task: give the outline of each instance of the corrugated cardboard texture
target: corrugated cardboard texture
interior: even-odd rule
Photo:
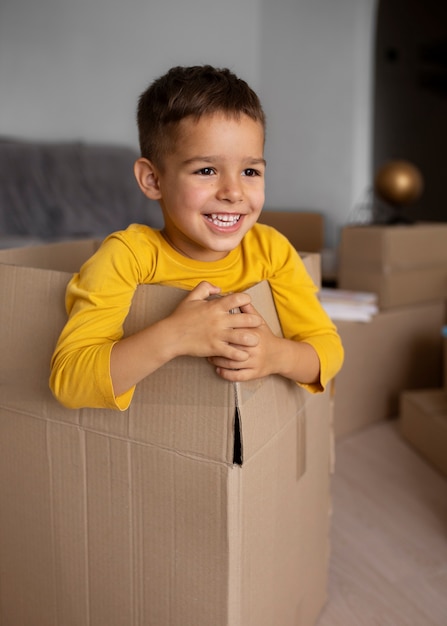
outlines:
[[[442,389],[431,390],[409,391],[402,393],[400,400],[400,430],[405,439],[431,463],[447,476],[447,392]]]
[[[341,289],[372,291],[378,294],[379,305],[382,310],[438,300],[447,299],[447,223],[434,223],[398,226],[348,226],[342,229],[339,253],[339,263],[338,284]]]
[[[337,376],[335,382],[334,427],[335,437],[342,437],[374,422],[398,415],[399,394],[405,389],[412,389],[440,386],[442,361],[440,331],[445,319],[445,306],[443,301],[380,312],[368,323],[339,321],[337,325],[345,350],[345,359],[343,367]]]
[[[313,396],[284,379],[273,377],[245,385],[231,385],[219,379],[205,359],[179,359],[140,384],[129,411],[67,410],[53,399],[47,385],[50,355],[65,319],[63,294],[70,274],[18,265],[0,265],[0,330],[2,349],[0,370],[0,623],[9,626],[138,626],[279,626],[311,626],[325,601],[329,545],[330,404],[328,394]],[[148,321],[147,315],[164,315],[181,296],[181,291],[146,285],[138,289],[125,332]],[[258,308],[279,328],[267,283],[250,290]],[[243,466],[233,464],[235,402],[241,419]],[[59,248],[53,262],[67,262],[65,251]]]

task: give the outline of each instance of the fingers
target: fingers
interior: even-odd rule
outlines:
[[[226,381],[231,382],[243,382],[255,379],[257,377],[251,369],[241,368],[237,368],[229,369],[221,367],[216,367],[216,374]]]
[[[259,315],[255,308],[250,301],[249,303],[240,307],[241,308],[241,312],[247,314],[253,314],[259,316]]]
[[[223,295],[218,299],[223,311],[231,312],[236,309],[241,309],[250,305],[251,299],[247,293],[240,292]],[[221,288],[207,281],[202,281],[187,295],[186,300],[202,300],[213,299],[213,296],[221,295]],[[247,310],[247,313],[253,312],[253,313],[257,314],[254,308],[251,305],[251,311]]]
[[[243,350],[249,348],[253,348],[259,345],[260,339],[259,335],[255,332],[251,332],[245,329],[244,330],[232,329],[228,338],[228,343],[237,349]]]
[[[215,365],[218,365],[222,367],[236,368],[241,366],[249,357],[249,355],[247,351],[240,347],[233,346],[229,344],[227,344],[221,347],[221,356],[217,357],[209,357],[209,362]]]
[[[206,281],[202,281],[190,292],[186,298],[188,300],[205,300],[210,297],[220,294],[221,290],[220,287],[214,285]]]
[[[210,357],[208,357],[208,361],[217,368],[232,370],[236,370],[248,367],[252,359],[250,348],[247,346],[241,346],[227,345],[221,352],[221,354]]]
[[[251,300],[250,295],[243,293],[232,293],[216,298],[216,302],[212,303],[217,307],[225,314],[230,313],[235,317],[231,317],[231,328],[254,328],[259,326],[264,322],[251,304]],[[215,300],[214,296],[218,296],[221,292],[220,288],[206,281],[202,281],[191,291],[184,301],[210,300]]]
[[[177,350],[179,355],[185,354],[193,356],[216,356],[226,359],[229,363],[233,362],[240,363],[248,360],[248,350],[255,348],[259,342],[258,328],[265,323],[251,304],[250,296],[244,293],[233,293],[222,296],[220,288],[206,281],[202,281],[185,297],[170,316],[173,332],[178,338]],[[242,314],[242,310],[248,311]]]
[[[244,354],[235,356],[224,353],[217,354],[209,358],[209,362],[216,368],[216,373],[225,380],[234,382],[245,381],[264,377],[278,370],[276,356],[280,351],[277,343],[283,340],[275,336],[264,321],[261,326],[253,329],[233,329],[234,335],[238,337],[238,345],[233,347],[241,348]],[[256,314],[242,313],[241,317],[260,317]],[[255,311],[251,306],[246,309]]]
[[[252,329],[259,328],[263,324],[263,320],[260,316],[256,315],[251,315],[243,313],[232,314],[230,321],[231,326],[234,330],[247,329]],[[234,341],[234,343],[242,343],[243,345],[247,345],[243,335],[238,334],[243,339]]]
[[[235,309],[241,309],[250,304],[251,300],[250,296],[246,293],[240,292],[235,293],[230,293],[223,295],[219,298],[219,302],[223,310],[234,312]],[[190,293],[206,293],[207,288],[210,292],[205,296],[208,297],[222,293],[221,292],[220,288],[207,282],[202,282]],[[256,313],[255,309],[252,307],[254,313]]]
[[[221,304],[228,310],[232,313],[231,326],[235,329],[240,329],[245,328],[247,329],[260,327],[264,322],[263,318],[258,313],[251,303],[249,294],[241,293],[236,293],[225,296],[221,298]],[[247,344],[245,340],[241,340],[242,345],[255,345],[249,343]]]

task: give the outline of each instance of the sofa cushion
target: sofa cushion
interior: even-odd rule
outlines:
[[[40,142],[0,139],[0,238],[17,237],[30,237],[48,240],[106,235],[112,231],[121,229],[136,221],[160,228],[163,222],[160,208],[157,202],[146,199],[137,185],[133,172],[133,163],[139,155],[137,151],[127,146],[92,144],[81,142]]]

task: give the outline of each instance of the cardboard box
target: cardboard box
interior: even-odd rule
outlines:
[[[403,392],[400,398],[400,431],[405,439],[432,464],[447,476],[447,392],[443,389],[430,390],[408,391]]]
[[[337,325],[345,350],[345,359],[343,367],[335,380],[334,427],[335,438],[341,438],[379,420],[397,416],[399,407],[399,394],[406,389],[439,387],[441,383],[442,353],[440,337],[440,331],[445,319],[445,306],[443,302],[435,302],[381,312],[375,315],[369,323],[340,321]]]
[[[27,267],[51,270],[57,269],[57,271],[62,272],[74,273],[79,270],[84,261],[92,255],[98,248],[101,242],[99,239],[86,239],[31,246],[6,249],[0,250],[0,264],[17,265]],[[68,278],[64,276],[62,280]]]
[[[308,271],[311,275],[316,285],[320,288],[322,281],[322,258],[321,254],[323,250],[324,236],[324,220],[323,215],[315,212],[293,211],[277,211],[264,209],[258,221],[273,227],[287,237],[291,243],[304,259]]]
[[[220,379],[205,359],[177,358],[139,384],[129,411],[70,410],[60,406],[48,390],[49,360],[65,318],[64,293],[69,274],[56,270],[76,258],[75,267],[95,242],[82,242],[0,254],[0,327],[2,351],[0,371],[0,623],[10,626],[152,625],[157,626],[309,626],[314,623],[326,599],[329,550],[330,497],[330,394],[312,395],[285,379],[276,376],[235,386]],[[127,334],[167,313],[184,295],[183,291],[159,286],[139,286],[125,328]],[[250,290],[256,305],[276,332],[281,332],[267,283],[261,283]],[[4,263],[24,262],[25,254],[27,266]]]
[[[272,226],[287,237],[294,247],[299,251],[314,252],[320,253],[324,246],[324,219],[322,214],[316,212],[296,211],[280,211],[263,209],[258,222]]]
[[[433,301],[447,299],[447,223],[420,223],[412,225],[384,226],[348,226],[342,229],[339,253],[339,266],[338,285],[341,289],[371,291],[379,295],[379,305],[382,310]]]

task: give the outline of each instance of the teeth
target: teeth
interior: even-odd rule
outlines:
[[[217,226],[224,227],[229,227],[234,226],[238,222],[240,218],[240,214],[236,215],[232,214],[220,214],[212,213],[214,214],[206,215],[207,219]]]

